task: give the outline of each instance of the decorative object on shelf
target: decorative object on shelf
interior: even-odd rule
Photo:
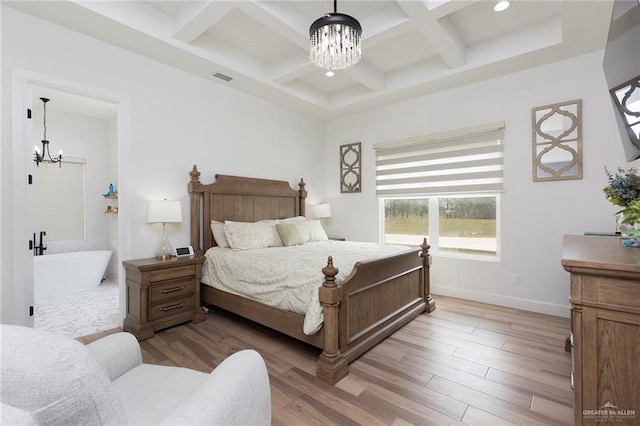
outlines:
[[[533,182],[578,179],[582,179],[582,132],[581,99],[571,101],[532,108],[532,118]]]
[[[166,199],[159,201],[150,201],[148,209],[148,223],[162,223],[163,227],[159,250],[156,258],[159,260],[166,260],[170,258],[173,252],[172,246],[168,238],[166,227],[166,223],[175,223],[182,222],[182,210],[180,201],[167,201]]]
[[[350,67],[358,63],[361,58],[361,39],[362,29],[360,23],[354,18],[348,15],[337,12],[337,0],[334,0],[334,12],[326,14],[312,23],[309,30],[310,42],[310,52],[309,59],[315,65],[326,70],[338,70]]]
[[[40,163],[49,163],[53,164],[58,163],[59,167],[61,167],[62,161],[62,152],[60,149],[58,156],[53,159],[51,155],[49,149],[49,142],[47,139],[46,107],[46,103],[51,100],[43,97],[39,99],[43,102],[43,112],[44,110],[43,119],[43,139],[41,140],[42,146],[42,154],[37,146],[35,146],[34,151],[34,161],[39,168]]]
[[[635,168],[631,168],[627,170],[619,167],[614,175],[605,167],[605,173],[607,174],[608,184],[603,190],[608,201],[617,206],[622,207],[616,214],[618,217],[618,227],[621,234],[629,238],[629,241],[622,240],[622,245],[628,247],[640,247],[640,230],[637,229],[640,225],[640,179]]]
[[[340,147],[340,184],[342,193],[357,193],[361,192],[361,142],[342,145]]]
[[[118,194],[116,190],[115,191],[115,187],[113,184],[109,184],[108,192],[103,194],[102,193],[103,197],[108,198],[117,198],[118,196]]]
[[[325,218],[333,216],[332,215],[330,204],[326,203],[319,203],[321,204],[316,204],[312,209],[312,214],[314,218],[318,218],[321,221]]]
[[[108,192],[101,195],[110,203],[107,204],[105,213],[110,214],[116,214],[120,211],[117,205],[118,196],[118,192],[115,190],[115,186],[113,184],[109,184]]]

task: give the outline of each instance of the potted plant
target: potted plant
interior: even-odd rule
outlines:
[[[605,171],[608,178],[608,185],[603,190],[608,200],[615,205],[623,208],[615,214],[619,215],[619,224],[624,224],[628,225],[624,231],[624,234],[631,237],[640,236],[640,232],[637,228],[640,224],[640,177],[637,173],[637,169],[633,168],[625,170],[619,166],[615,174],[610,173],[605,166]]]

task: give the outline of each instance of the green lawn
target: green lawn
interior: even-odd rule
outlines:
[[[496,238],[496,221],[488,219],[448,219],[440,218],[440,236],[463,237],[471,237]],[[385,219],[385,233],[389,234],[428,235],[428,217],[411,216],[407,218],[393,218],[389,217]]]

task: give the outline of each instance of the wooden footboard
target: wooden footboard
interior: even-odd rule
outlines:
[[[284,311],[232,294],[202,284],[201,295],[203,304],[217,306],[322,349],[317,366],[317,377],[333,385],[348,373],[348,364],[424,311],[432,312],[436,307],[429,290],[429,246],[425,238],[420,250],[415,249],[371,261],[357,263],[347,278],[341,284],[336,282],[337,269],[333,267],[331,257],[323,272],[326,277],[319,294],[324,311],[324,321],[322,329],[312,337],[302,333],[304,316]],[[297,190],[290,187],[289,182],[244,177],[217,175],[214,183],[204,185],[200,181],[200,173],[195,165],[189,174],[191,178],[188,187],[190,197],[191,243],[197,255],[203,255],[205,251],[216,244],[212,236],[211,222],[238,221],[246,222],[304,216],[307,194],[304,181],[300,179]]]
[[[429,285],[429,275],[430,259],[428,252],[429,246],[424,238],[420,251],[412,250],[367,262],[358,262],[351,273],[341,284],[337,284],[335,278],[338,272],[329,256],[327,267],[323,269],[325,280],[320,290],[320,300],[324,308],[324,347],[317,364],[317,377],[333,385],[349,373],[347,365],[408,322],[425,311],[432,312],[435,308],[435,303],[430,294]]]

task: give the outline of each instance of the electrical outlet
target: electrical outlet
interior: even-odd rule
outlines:
[[[515,285],[519,285],[519,275],[515,274],[512,277],[512,284]]]

